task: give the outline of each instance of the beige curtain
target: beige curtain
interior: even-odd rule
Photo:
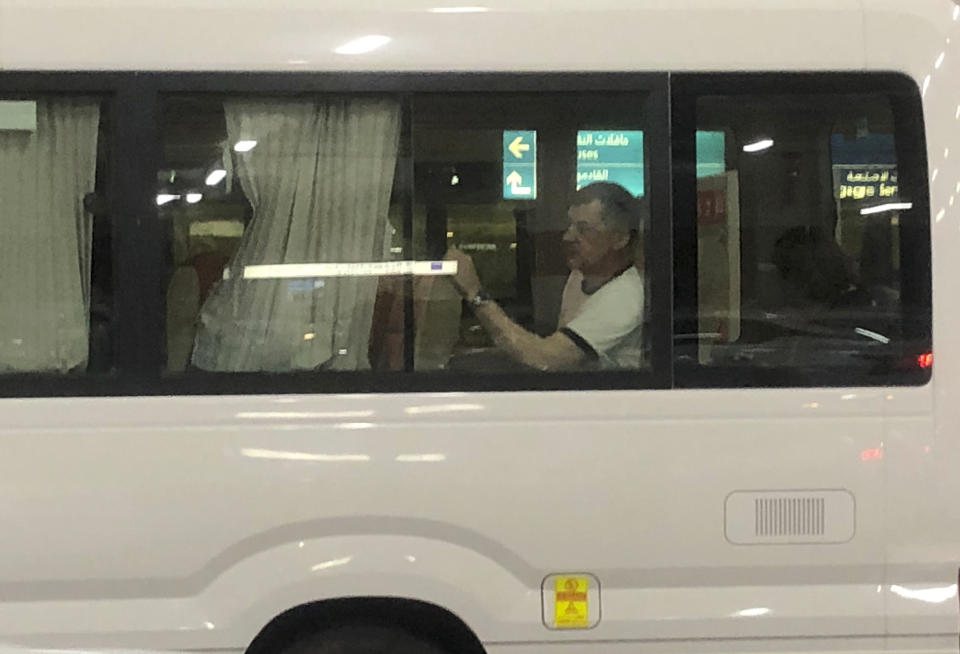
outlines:
[[[242,271],[248,265],[383,261],[387,259],[389,244],[387,218],[398,149],[400,125],[399,104],[390,100],[353,98],[316,103],[265,101],[227,103],[225,108],[229,141],[254,140],[258,143],[252,151],[234,155],[237,174],[255,213],[236,256],[229,266],[229,278],[221,282],[203,306],[192,364],[202,369],[218,371],[283,371],[316,369],[355,370],[369,367],[367,348],[377,284],[376,277],[244,280]]]
[[[92,235],[93,219],[83,208],[84,195],[94,190],[100,105],[91,100],[54,99],[37,101],[37,128],[34,132],[0,130],[0,372],[66,372],[85,367],[88,356]]]

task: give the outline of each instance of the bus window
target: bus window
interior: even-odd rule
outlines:
[[[240,99],[170,96],[163,103],[163,163],[157,191],[157,205],[170,235],[170,268],[167,287],[167,371],[193,369],[215,372],[285,372],[309,370],[366,370],[372,366],[369,355],[379,277],[392,273],[389,265],[400,249],[398,225],[392,224],[391,204],[400,143],[400,103],[393,98]]]
[[[155,202],[170,239],[166,295],[166,371],[228,372],[369,371],[387,373],[517,374],[641,369],[648,367],[648,288],[645,250],[649,194],[644,93],[607,93],[601,106],[582,93],[415,93],[409,103],[385,96],[245,100],[212,96],[168,95],[162,102],[163,159]],[[462,287],[461,272],[472,270],[501,323],[491,324],[476,290]],[[549,343],[547,359],[530,358],[542,340]]]
[[[0,97],[0,219],[5,227],[0,244],[0,275],[3,281],[0,304],[0,370],[3,374],[32,373],[55,374],[109,372],[113,367],[113,315],[110,222],[106,214],[105,183],[106,173],[105,114],[100,100],[88,97]]]
[[[921,194],[898,183],[898,138],[904,151],[915,146],[908,132],[898,133],[892,101],[885,96],[869,94],[824,95],[702,96],[696,103],[698,176],[696,186],[697,339],[695,353],[688,351],[678,359],[682,373],[693,363],[701,370],[692,376],[700,382],[715,378],[702,374],[711,369],[728,373],[721,385],[758,384],[814,386],[845,384],[874,384],[917,379],[916,355],[929,351],[929,312],[915,312],[925,301],[915,288],[902,284],[903,267],[921,268],[930,264],[927,251],[904,251],[901,231],[922,229],[910,222],[911,198]],[[707,133],[727,134],[723,141],[705,139]]]
[[[643,251],[646,216],[644,121],[641,96],[611,93],[599,104],[580,94],[479,94],[417,96],[413,121],[415,177],[414,232],[417,257],[438,258],[453,247],[460,265],[476,270],[476,288],[458,288],[458,277],[416,280],[417,331],[416,369],[508,374],[534,370],[637,369],[645,366],[646,280]],[[483,294],[476,307],[472,301],[479,290]]]

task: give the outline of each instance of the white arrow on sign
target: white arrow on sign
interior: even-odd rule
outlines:
[[[522,183],[522,176],[517,171],[513,171],[507,176],[506,180],[511,188],[511,192],[515,195],[530,195],[532,190],[529,186],[520,186]]]
[[[531,145],[523,142],[523,136],[518,136],[509,144],[508,149],[516,158],[521,159],[523,155],[522,153],[530,150]]]

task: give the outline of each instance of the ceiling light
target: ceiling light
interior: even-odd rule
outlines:
[[[438,7],[427,10],[431,13],[446,14],[473,13],[481,13],[489,11],[488,7],[480,6],[453,6],[449,7]]]
[[[215,186],[225,179],[227,175],[227,171],[223,169],[215,169],[208,175],[205,181],[207,186]]]
[[[743,151],[749,153],[756,153],[769,149],[774,146],[774,141],[771,139],[762,139],[743,146]]]
[[[172,194],[158,194],[156,197],[156,202],[158,206],[162,206],[169,203],[179,199],[182,197],[180,195]]]
[[[234,146],[234,151],[241,153],[249,152],[257,146],[258,142],[255,140],[242,140],[237,142]]]
[[[860,214],[863,215],[868,215],[886,212],[887,211],[892,211],[909,210],[913,208],[913,204],[908,202],[902,202],[900,203],[889,203],[861,209]]]
[[[334,52],[338,54],[349,55],[365,54],[382,47],[391,41],[391,37],[380,35],[367,35],[347,42],[335,48]]]
[[[188,193],[185,198],[188,204],[195,204],[199,202],[203,199],[203,195],[200,193]]]

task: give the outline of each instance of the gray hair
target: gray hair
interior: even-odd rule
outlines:
[[[632,241],[644,230],[644,222],[642,218],[642,200],[635,197],[621,185],[608,182],[596,182],[580,188],[573,196],[571,206],[581,206],[596,201],[600,202],[601,217],[607,225],[629,233]]]

